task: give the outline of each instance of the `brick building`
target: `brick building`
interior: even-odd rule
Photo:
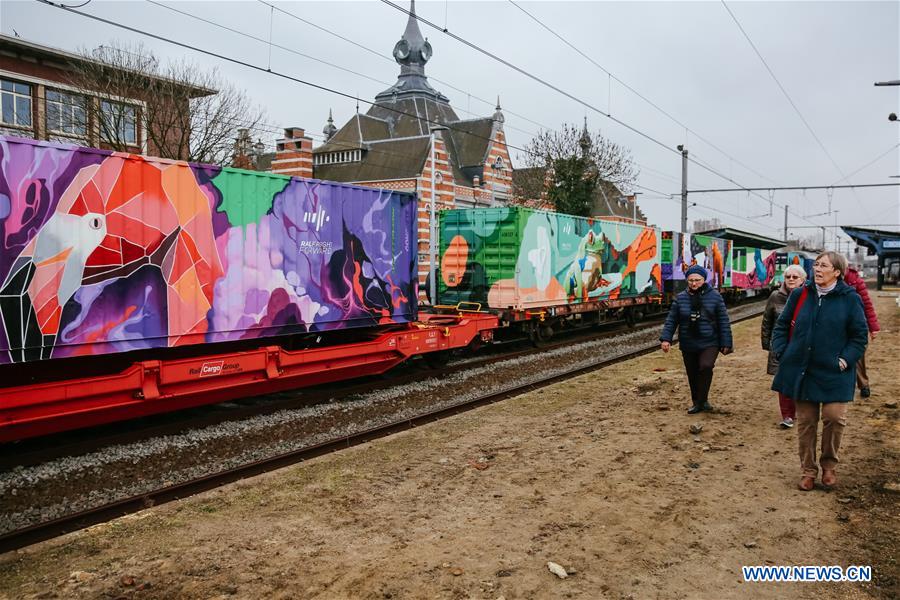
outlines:
[[[400,68],[397,83],[375,96],[374,103],[365,114],[358,112],[338,129],[330,111],[323,133],[326,141],[314,149],[312,139],[302,128],[285,128],[285,137],[276,142],[276,152],[271,169],[276,173],[412,192],[418,194],[419,275],[423,290],[428,271],[429,211],[431,199],[431,176],[435,173],[435,210],[506,205],[513,197],[513,177],[518,175],[510,160],[499,97],[493,115],[480,118],[460,120],[446,96],[429,85],[424,66],[432,56],[432,46],[422,35],[415,14],[415,4],[413,0],[405,31],[394,47],[393,55]],[[632,197],[626,198],[613,184],[603,181],[594,194],[594,214],[614,217],[625,221],[646,221]],[[545,209],[540,199],[529,204]]]
[[[114,95],[96,90],[87,92],[84,85],[76,82],[76,72],[86,65],[102,69],[115,69],[104,63],[79,55],[0,34],[0,134],[69,142],[92,147],[107,148],[122,146],[129,151],[165,157],[187,158],[186,138],[180,134],[147,136],[145,115],[148,90],[158,89],[152,76],[143,77],[147,84],[139,89],[123,90]],[[153,102],[170,102],[173,113],[185,115],[184,122],[189,122],[190,98],[213,95],[217,90],[190,86],[180,86],[184,93],[168,98],[153,98]],[[152,142],[153,137],[163,141],[158,144]],[[164,81],[171,87],[174,82]]]
[[[446,97],[429,84],[424,68],[432,54],[432,46],[422,35],[415,17],[410,15],[404,34],[394,47],[393,56],[401,68],[396,84],[375,96],[375,102],[365,114],[357,113],[340,128],[336,127],[330,113],[324,132],[326,141],[313,150],[311,138],[300,128],[285,129],[285,138],[277,141],[275,158],[272,162],[272,172],[413,192],[419,196],[419,247],[420,281],[424,284],[428,267],[429,209],[431,198],[431,177],[434,170],[436,209],[505,204],[511,196],[512,166],[503,129],[504,118],[499,102],[492,116],[465,120],[459,118]],[[435,141],[432,161],[432,132]]]

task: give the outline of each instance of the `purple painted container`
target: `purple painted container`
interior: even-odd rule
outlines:
[[[0,364],[292,335],[411,322],[417,319],[416,202],[412,194],[204,165],[0,136]]]

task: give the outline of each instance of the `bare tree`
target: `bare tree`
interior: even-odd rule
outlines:
[[[633,186],[638,174],[628,150],[597,133],[592,135],[574,125],[564,124],[560,131],[542,131],[526,145],[524,154],[519,156],[520,163],[526,168],[517,170],[513,185],[517,203],[532,204],[546,200],[557,210],[571,214],[588,215],[592,205],[594,192],[602,181],[609,182],[624,190]]]
[[[172,61],[163,66],[153,52],[141,45],[131,46],[118,43],[111,46],[101,46],[91,51],[82,51],[86,60],[74,63],[70,83],[81,91],[91,105],[85,112],[89,130],[95,133],[105,146],[122,151],[139,146],[138,131],[143,132],[151,153],[161,157],[216,164],[228,164],[232,158],[237,130],[243,128],[253,130],[263,121],[265,111],[253,104],[246,93],[223,79],[217,70],[206,71],[186,60]]]

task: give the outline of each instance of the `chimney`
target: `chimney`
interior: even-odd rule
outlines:
[[[275,158],[272,162],[272,173],[308,178],[313,178],[312,138],[305,135],[304,129],[297,127],[289,127],[284,129],[284,138],[277,140]]]

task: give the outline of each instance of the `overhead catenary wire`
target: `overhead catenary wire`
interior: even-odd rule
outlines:
[[[397,4],[391,0],[381,0],[381,2],[416,19],[420,22],[443,33],[449,37],[536,82],[597,113],[670,152],[680,155],[680,152],[670,145],[606,112],[591,103],[572,94],[536,75],[528,71],[460,36]],[[728,180],[725,176],[705,165],[699,163],[688,157],[689,162],[693,162],[702,168],[711,172],[716,175]]]
[[[262,67],[246,61],[163,36],[92,14],[80,12],[49,0],[36,0],[40,3],[62,10],[114,27],[170,44],[227,62],[264,73],[342,97],[362,102],[374,106],[375,102],[360,99],[355,95],[304,79]],[[427,123],[444,127],[450,130],[456,130],[453,126],[442,123],[414,114],[390,107],[385,107],[390,111],[402,115],[413,117]],[[506,143],[506,147],[532,154],[529,150]],[[467,135],[487,140],[491,138],[463,131]],[[728,213],[714,207],[708,209],[724,214]],[[739,219],[750,221],[744,216],[729,214]],[[635,185],[643,189],[650,189],[643,186]]]
[[[189,12],[154,0],[144,0],[148,3],[194,19],[252,40],[265,44],[270,48],[276,48],[307,59],[354,75],[381,85],[390,86],[391,82],[385,81],[297,50],[248,33]],[[369,51],[380,57],[393,61],[387,57],[375,51],[322,27],[262,0],[258,0],[262,4],[287,15],[294,17],[302,22],[340,38],[356,46]],[[513,125],[507,124],[509,128],[519,131],[528,135],[534,136],[533,132],[521,129]],[[516,113],[505,109],[506,113],[525,119]],[[271,70],[271,56],[269,56],[269,65],[266,70]],[[487,101],[476,97],[480,101],[487,103]]]
[[[270,47],[275,47],[294,54],[320,63],[333,68],[385,85],[390,85],[389,81],[385,82],[361,73],[295,50],[282,45],[273,43],[271,39],[266,40],[213,21],[204,17],[152,0],[146,0],[151,4],[183,15],[262,43],[266,44]],[[382,58],[393,62],[391,59],[376,51],[323,27],[263,0],[257,1],[273,10],[277,10],[302,22],[339,38]],[[699,165],[718,175],[725,177],[713,169],[704,165]],[[526,149],[507,146],[523,151],[527,153]],[[265,71],[271,71],[270,62]],[[637,167],[644,168],[639,164],[634,162]],[[543,127],[540,123],[531,121]],[[727,179],[738,185],[735,181]]]
[[[174,45],[244,67],[301,84],[322,91],[372,106],[375,102],[362,99],[353,94],[284,73],[256,65],[246,61],[183,42],[121,23],[96,15],[69,9],[65,6],[49,0],[36,0],[37,2],[76,14],[83,17],[160,41]],[[457,131],[476,138],[490,141],[492,138],[467,131],[423,116],[387,106],[382,107],[399,115],[412,117],[431,125],[438,126],[453,131]],[[506,143],[506,147],[531,154],[527,149]]]
[[[719,175],[724,179],[740,187],[733,189],[729,189],[726,191],[745,191],[761,199],[770,206],[775,206],[780,209],[784,209],[786,205],[775,202],[773,198],[766,198],[757,193],[760,191],[770,191],[777,188],[770,187],[760,188],[748,188],[740,184],[732,179],[723,175]],[[815,223],[809,220],[808,216],[803,215],[788,208],[788,213],[809,223]],[[695,191],[690,189],[686,191],[689,194]],[[715,193],[715,191],[711,191],[708,193]],[[764,217],[760,215],[758,218]],[[702,160],[697,158],[698,161]]]
[[[645,132],[640,130],[617,118],[588,102],[570,93],[499,56],[458,35],[403,7],[390,0],[381,0],[381,2],[411,17],[428,26],[441,32],[468,47],[488,57],[534,81],[607,118],[646,139],[673,153],[680,154],[676,149]],[[688,156],[689,161],[723,179],[740,186],[741,184],[709,166],[698,161],[694,157]],[[761,198],[767,203],[769,199]],[[802,215],[794,215],[803,219]]]
[[[145,0],[150,4],[190,17],[205,23],[265,44],[326,65],[370,80],[383,85],[391,85],[389,83],[341,66],[272,42],[268,40],[252,35],[189,12],[176,8],[154,0]],[[257,0],[262,4],[268,7],[272,7],[282,13],[295,18],[302,22],[353,44],[391,62],[393,60],[367,47],[342,36],[310,21],[302,18],[269,3],[264,0]],[[514,146],[507,144],[507,147],[529,153],[527,149]],[[535,121],[529,121],[545,129],[549,128]],[[505,108],[505,112],[527,119]],[[511,127],[529,135],[534,135],[534,133]],[[645,168],[640,163],[633,163],[640,168]],[[488,102],[474,96],[477,100]],[[270,71],[270,65],[265,70]],[[464,93],[469,93],[455,88]],[[379,151],[386,154],[390,153]]]
[[[836,184],[840,182],[850,178],[866,169],[876,163],[889,154],[894,150],[900,147],[900,142],[898,142],[890,147],[890,148],[862,166],[857,169],[851,173],[845,178],[835,181]]]
[[[611,72],[546,24],[532,13],[524,8],[514,0],[507,1],[525,14],[541,27],[606,74],[609,80],[614,80],[642,100],[701,141],[717,151],[728,159],[761,178],[774,183],[772,179],[768,178],[731,155],[688,126],[641,93],[633,87]]]
[[[406,14],[439,31],[468,47],[496,61],[530,79],[601,115],[606,117],[636,134],[673,153],[678,153],[674,148],[646,133],[624,122],[605,111],[549,82],[481,47],[401,6],[390,0],[380,0],[384,3],[401,12]]]
[[[732,217],[769,229],[780,231],[782,227],[763,225],[747,217],[727,211],[695,201],[691,201],[689,206],[701,209],[708,214],[718,214]],[[644,199],[657,199],[666,200],[678,205],[680,205],[680,200],[676,200],[675,197],[681,194],[667,194],[659,190],[642,185],[636,184],[635,187],[658,194],[656,197],[644,196]]]
[[[393,63],[393,58],[329,29],[297,15],[292,12],[263,0],[256,0],[261,4],[272,7],[277,11],[296,20],[348,43],[380,58]],[[447,82],[430,75],[431,80],[485,104],[491,106],[494,102],[480,97]],[[504,108],[504,112],[544,129],[550,128],[536,121],[517,112]],[[534,133],[511,125],[510,128],[534,137]],[[471,115],[475,113],[465,110],[464,112]]]
[[[899,187],[900,183],[868,183],[866,184],[828,185],[790,186],[776,186],[756,188],[729,188],[688,190],[688,193],[715,193],[734,192],[757,191],[817,190],[849,189],[854,188]]]
[[[728,5],[725,0],[720,0],[723,6],[731,17],[765,68],[787,100],[803,124],[809,132],[823,152],[841,176],[840,181],[845,181],[848,177],[843,171],[809,123],[803,115],[792,98],[773,71],[747,32]],[[863,211],[867,213],[865,206],[857,199],[857,203]]]

